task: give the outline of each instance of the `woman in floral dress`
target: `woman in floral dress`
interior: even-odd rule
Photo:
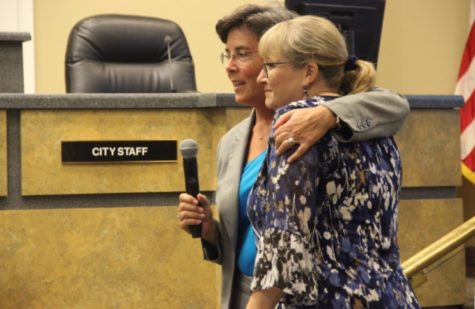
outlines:
[[[286,155],[276,156],[275,142],[271,136],[264,163],[249,198],[248,214],[256,234],[258,250],[255,263],[251,297],[247,308],[273,308],[277,305],[286,308],[421,308],[401,268],[397,238],[397,218],[402,171],[399,151],[392,137],[375,139],[369,141],[343,144],[329,132],[297,161],[289,164]],[[313,16],[303,16],[276,25],[263,35],[258,49],[264,60],[264,67],[258,79],[264,86],[266,93],[266,106],[276,111],[274,121],[289,110],[313,107],[344,94],[366,91],[374,86],[375,71],[370,63],[348,56],[344,40],[334,25],[326,19]]]

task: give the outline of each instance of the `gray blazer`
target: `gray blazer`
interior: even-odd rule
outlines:
[[[250,116],[228,131],[221,139],[218,146],[218,184],[216,192],[216,201],[219,211],[219,221],[216,222],[217,226],[218,244],[217,248],[202,240],[205,259],[222,264],[221,308],[226,309],[230,306],[235,268],[236,250],[238,235],[238,194],[240,178],[247,155],[247,149],[250,136],[255,119],[253,110]],[[409,111],[409,104],[405,98],[388,90],[378,89],[367,93],[343,97],[327,102],[327,106],[347,124],[347,129],[353,131],[351,135],[341,139],[354,141],[370,139],[376,137],[389,136],[395,134],[402,125]]]
[[[216,203],[219,208],[219,222],[217,222],[218,246],[217,250],[206,244],[203,244],[203,250],[205,259],[214,261],[222,265],[221,308],[229,308],[232,294],[232,290],[235,267],[235,257],[238,235],[238,193],[241,174],[247,155],[248,142],[250,138],[250,133],[255,120],[254,111],[252,111],[251,115],[235,126],[222,137],[218,146],[218,160],[217,164],[218,180],[216,195]]]

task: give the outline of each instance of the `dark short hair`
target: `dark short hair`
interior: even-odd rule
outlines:
[[[217,23],[215,27],[220,39],[223,43],[226,43],[229,32],[235,28],[244,27],[256,34],[259,39],[270,27],[280,22],[291,19],[297,16],[296,14],[279,5],[266,6],[251,4],[246,4],[235,9],[231,14],[220,19]]]

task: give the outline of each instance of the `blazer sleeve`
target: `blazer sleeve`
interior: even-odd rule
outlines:
[[[215,226],[216,230],[215,231],[217,239],[216,238],[217,244],[215,245],[201,238],[201,242],[203,254],[203,258],[208,261],[214,262],[218,264],[222,264],[221,232],[221,228],[219,220],[215,220]],[[223,152],[222,145],[223,140],[221,139],[218,144],[217,151],[217,160],[218,172],[222,169],[223,162],[222,157],[225,156],[221,153]]]
[[[401,127],[410,110],[409,103],[405,97],[392,91],[380,88],[375,88],[371,91],[356,94],[343,96],[333,100],[322,103],[341,119],[342,125],[341,129],[334,132],[337,139],[344,142],[349,142],[362,141],[382,137],[387,137],[395,134]]]
[[[219,245],[220,244],[220,240],[218,239],[217,245],[214,245],[202,238],[201,239],[202,248],[203,254],[203,258],[208,261],[214,262],[218,264],[221,264],[221,249]],[[215,220],[216,228],[216,234],[219,239],[220,237],[219,230],[220,232],[219,222]]]

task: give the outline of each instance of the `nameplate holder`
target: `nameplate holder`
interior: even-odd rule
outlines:
[[[145,141],[61,141],[61,159],[63,164],[96,163],[145,163],[172,162],[177,160],[177,140],[147,140]]]

